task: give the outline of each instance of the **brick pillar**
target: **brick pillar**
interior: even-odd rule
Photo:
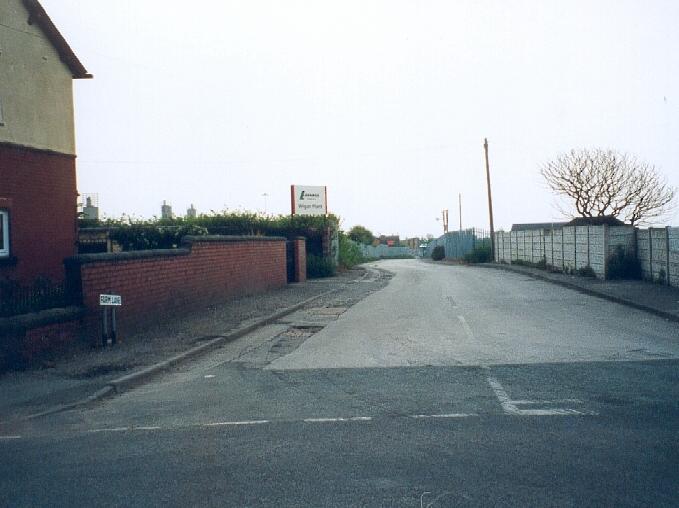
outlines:
[[[294,239],[294,255],[295,273],[294,278],[295,282],[305,282],[307,278],[306,265],[306,239],[303,237],[298,237]]]

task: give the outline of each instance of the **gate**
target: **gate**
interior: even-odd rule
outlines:
[[[286,256],[287,278],[287,282],[290,283],[295,281],[295,260],[294,241],[288,240],[286,242]]]

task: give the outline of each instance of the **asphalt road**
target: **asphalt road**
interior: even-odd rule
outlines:
[[[678,506],[679,498],[679,327],[660,318],[512,273],[403,260],[379,263],[396,274],[387,287],[346,309],[340,296],[326,308],[301,311],[132,391],[85,409],[0,428],[0,504],[8,506],[496,506]]]

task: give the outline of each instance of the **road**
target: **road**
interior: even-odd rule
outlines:
[[[674,506],[679,505],[679,327],[658,317],[513,273],[462,266],[443,266],[415,260],[383,261],[377,266],[395,273],[388,286],[346,309],[340,296],[331,306],[298,312],[138,388],[90,408],[53,415],[43,419],[0,426],[0,504],[8,506],[68,505],[147,506]]]

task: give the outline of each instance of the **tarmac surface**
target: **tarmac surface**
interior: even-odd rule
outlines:
[[[0,424],[0,485],[4,505],[201,506],[676,506],[679,502],[679,339],[679,325],[671,320],[518,273],[404,260],[371,264],[366,278],[355,278],[342,289],[205,354],[179,364],[134,389],[86,407],[29,420],[14,420]],[[395,274],[391,280],[373,265]]]

